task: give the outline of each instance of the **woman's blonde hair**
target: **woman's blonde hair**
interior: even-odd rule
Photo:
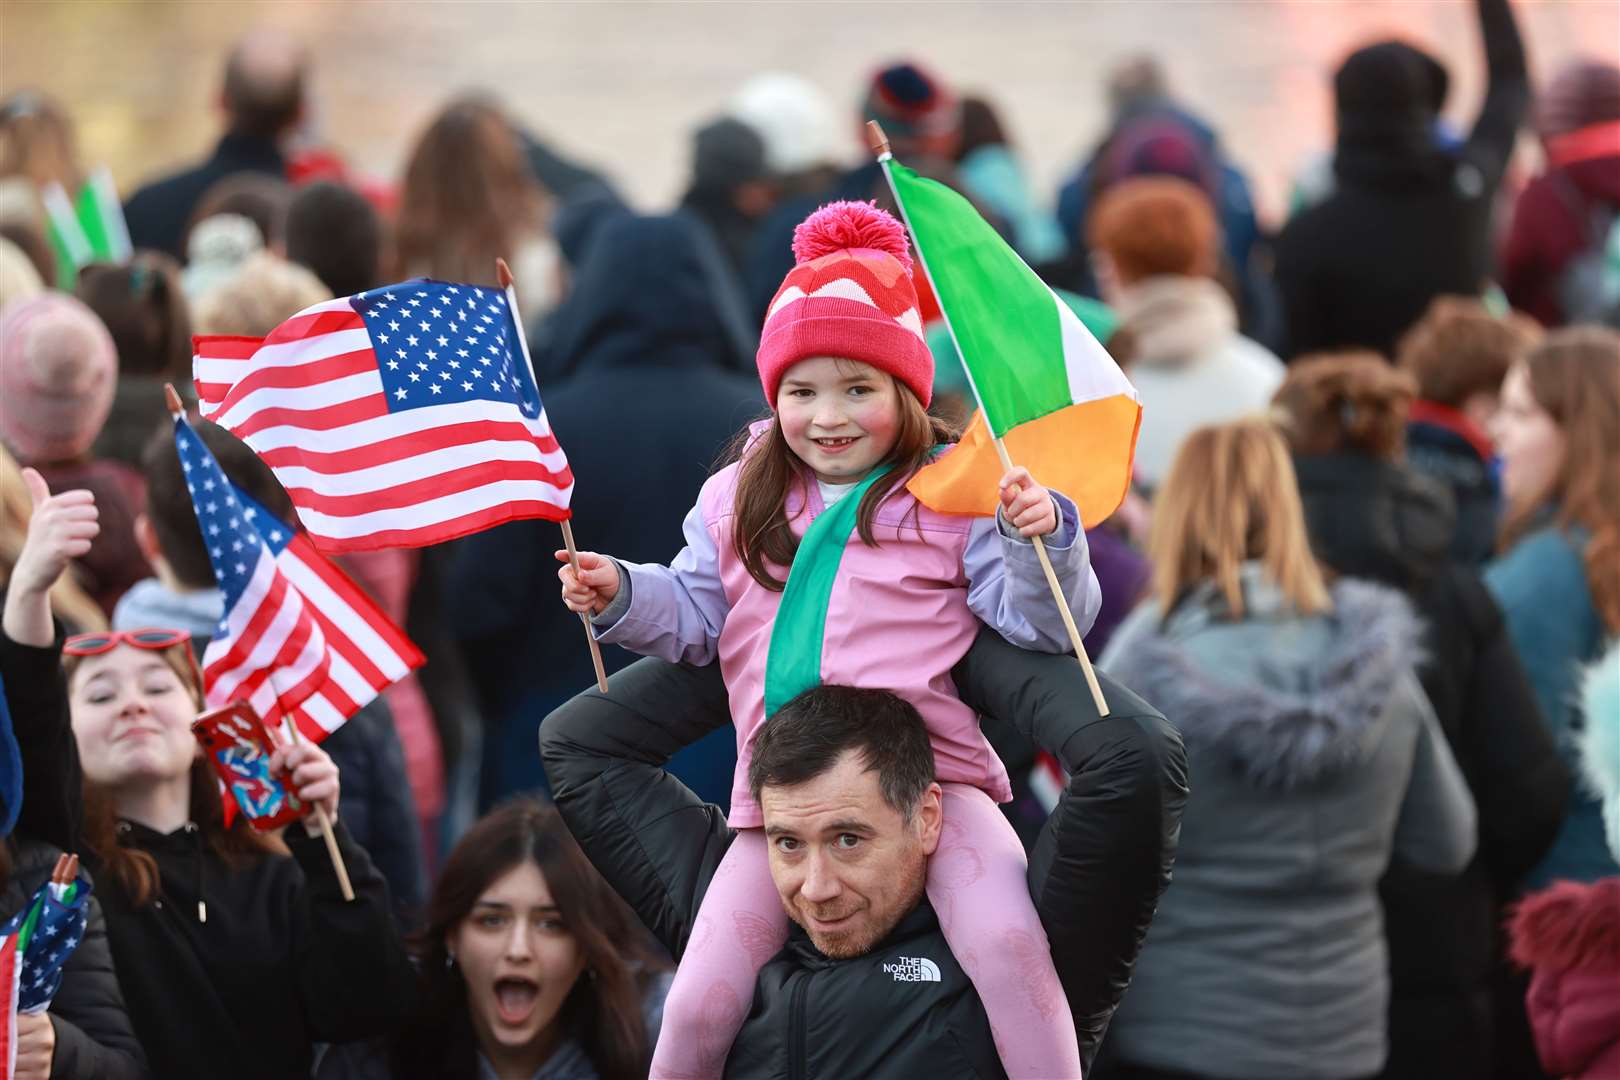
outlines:
[[[1244,561],[1259,561],[1268,577],[1301,613],[1316,613],[1332,607],[1322,572],[1311,552],[1294,471],[1284,440],[1268,420],[1247,419],[1195,429],[1184,441],[1156,498],[1148,551],[1152,568],[1151,587],[1162,614],[1167,615],[1192,587],[1206,581],[1215,582],[1235,619],[1245,614],[1240,571]]]

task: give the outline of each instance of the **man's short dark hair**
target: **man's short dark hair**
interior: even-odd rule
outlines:
[[[233,131],[240,134],[273,139],[285,132],[299,117],[302,110],[307,61],[302,47],[280,35],[260,31],[239,42],[228,57],[224,76],[223,97]]]
[[[312,270],[336,297],[353,295],[377,286],[382,246],[382,226],[377,213],[363,195],[345,185],[330,181],[319,181],[298,189],[289,207],[285,227],[286,258]]]
[[[180,584],[188,588],[208,588],[217,582],[179,461],[172,422],[164,421],[145,446],[140,460],[147,490],[146,512],[164,558]],[[247,445],[222,428],[206,421],[194,421],[192,426],[231,482],[283,520],[292,521],[292,502],[271,471]]]
[[[925,725],[914,706],[890,691],[821,684],[796,696],[765,722],[757,736],[748,775],[750,791],[757,803],[764,785],[790,786],[806,782],[828,771],[847,750],[859,750],[866,769],[877,772],[880,790],[886,803],[909,819],[935,776],[935,760]]]

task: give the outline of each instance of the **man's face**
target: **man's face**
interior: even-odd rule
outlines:
[[[815,947],[830,958],[845,959],[865,954],[916,905],[924,890],[927,860],[937,847],[941,822],[941,792],[937,783],[929,786],[909,821],[882,798],[876,771],[866,770],[860,751],[848,750],[823,774],[796,786],[764,786],[760,799],[769,851],[770,869],[788,915],[805,929]]]

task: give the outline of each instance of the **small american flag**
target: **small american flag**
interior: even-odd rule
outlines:
[[[311,541],[231,485],[208,450],[182,416],[176,418],[176,439],[181,465],[224,601],[224,615],[203,656],[205,695],[211,709],[241,698],[247,700],[272,729],[290,717],[304,736],[318,743],[387,687],[424,663],[420,651],[353,582],[314,549]]]
[[[282,324],[266,338],[194,337],[194,375],[202,415],[237,434],[271,467],[286,488],[306,529],[321,551],[336,552],[429,545],[521,518],[567,519],[574,478],[553,435],[522,350],[520,332],[502,291],[419,279],[312,306]]]
[[[82,877],[64,885],[49,881],[40,886],[27,905],[0,928],[0,935],[15,939],[17,951],[17,1011],[25,1014],[47,1011],[61,984],[63,968],[85,934],[91,884]]]

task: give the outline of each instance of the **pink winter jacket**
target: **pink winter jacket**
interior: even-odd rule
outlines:
[[[830,596],[820,675],[825,683],[890,689],[917,707],[931,734],[939,780],[975,785],[1000,802],[1012,798],[1006,770],[981,732],[976,716],[957,696],[950,672],[970,647],[983,620],[1015,644],[1038,651],[1062,652],[1070,648],[1066,632],[1030,542],[999,530],[997,519],[942,515],[923,507],[902,487],[880,506],[872,530],[879,546],[870,548],[852,533]],[[759,827],[763,821],[745,780],[755,736],[764,719],[764,681],[772,627],[782,595],[755,582],[732,547],[737,464],[712,475],[683,526],[686,547],[669,566],[621,563],[621,590],[612,605],[593,620],[600,640],[673,661],[704,665],[718,656],[728,689],[739,749],[729,819],[733,828]],[[1102,600],[1073,502],[1055,493],[1061,523],[1045,543],[1081,633],[1091,626]],[[825,507],[813,480],[790,496],[787,509],[792,530],[800,537]],[[786,568],[772,567],[775,577],[786,580]]]
[[[1550,1076],[1578,1080],[1613,1080],[1620,1077],[1620,878],[1610,877],[1588,884],[1560,881],[1522,901],[1512,918],[1512,958],[1534,972],[1525,1002],[1542,1064]]]

